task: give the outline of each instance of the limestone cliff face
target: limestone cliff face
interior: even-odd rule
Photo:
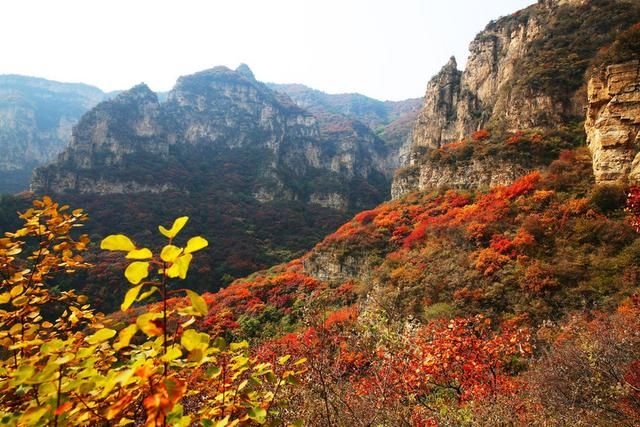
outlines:
[[[507,85],[512,81],[517,62],[526,54],[528,44],[537,37],[542,29],[537,18],[529,17],[520,21],[491,24],[476,37],[469,47],[470,54],[464,71],[458,71],[456,60],[452,57],[439,73],[431,79],[427,87],[423,106],[413,131],[413,142],[414,146],[438,147],[443,144],[459,140],[485,126],[494,115],[507,120],[509,127],[521,128],[523,123],[535,124],[535,116],[540,110],[533,106],[530,110],[511,111],[504,106],[515,103],[526,104],[521,95],[516,95],[507,89]],[[544,99],[537,102],[544,105]]]
[[[551,131],[583,119],[587,101],[584,75],[588,65],[599,49],[612,43],[618,33],[627,28],[640,17],[640,8],[637,3],[620,0],[541,0],[537,4],[491,23],[470,43],[468,60],[464,71],[459,71],[454,57],[428,83],[422,109],[413,129],[412,146],[407,169],[401,170],[392,186],[393,197],[398,197],[407,192],[441,186],[464,187],[504,184],[539,165],[514,162],[508,165],[485,155],[472,162],[461,162],[453,167],[426,160],[422,153],[427,149],[437,149],[446,144],[470,138],[473,132],[486,128],[505,137],[517,131]]]
[[[303,260],[303,266],[306,273],[319,280],[337,284],[356,279],[363,282],[372,274],[373,270],[381,260],[375,260],[365,254],[361,255],[351,255],[343,256],[331,250],[319,249],[315,249],[306,256]]]
[[[105,194],[144,191],[159,191],[167,185],[142,184],[132,180],[110,180],[108,169],[123,167],[125,159],[133,155],[142,156],[149,155],[159,159],[167,158],[169,149],[160,121],[160,105],[156,96],[146,85],[140,84],[110,100],[101,103],[85,114],[73,129],[69,144],[53,165],[35,169],[30,188],[40,192],[64,193],[69,192]]]
[[[109,101],[102,103],[85,115],[74,129],[70,144],[55,163],[37,170],[32,181],[32,189],[37,192],[115,193],[160,192],[169,189],[189,191],[194,179],[189,169],[197,167],[205,172],[223,159],[255,158],[252,170],[248,170],[240,183],[259,201],[300,200],[328,207],[344,209],[372,196],[363,192],[353,192],[353,187],[370,182],[378,193],[372,197],[380,202],[384,197],[385,165],[386,152],[384,144],[365,126],[325,131],[312,114],[296,105],[288,96],[274,91],[256,80],[248,67],[242,66],[235,71],[224,67],[218,67],[180,78],[164,103],[160,103],[156,95],[144,85],[139,85]],[[162,169],[171,170],[173,176],[161,173]]]
[[[640,60],[610,65],[590,79],[588,87],[588,108],[585,128],[588,139],[588,144],[592,154],[594,175],[597,183],[606,184],[628,182],[640,183]]]
[[[498,159],[473,159],[452,164],[434,161],[422,162],[420,167],[410,166],[400,170],[394,179],[391,190],[392,198],[397,198],[417,189],[452,188],[464,188],[485,189],[497,186],[507,185],[529,172],[527,168],[512,162]]]
[[[113,100],[101,103],[82,117],[78,124],[73,130],[69,146],[60,156],[60,161],[78,169],[89,169],[101,166],[111,166],[121,164],[125,156],[135,152],[156,154],[162,157],[168,155],[168,145],[165,140],[159,118],[160,112],[159,103],[155,94],[145,84],[141,84],[128,91],[120,94]]]

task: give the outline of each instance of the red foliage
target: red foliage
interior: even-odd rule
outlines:
[[[480,141],[488,139],[490,136],[490,132],[485,129],[481,129],[476,131],[472,134],[472,139],[475,141]]]
[[[344,307],[337,310],[331,313],[324,322],[323,326],[328,329],[334,326],[355,321],[358,315],[356,306],[352,306],[350,307]]]
[[[515,322],[503,324],[499,331],[492,331],[490,320],[479,316],[471,318],[461,318],[433,322],[419,330],[417,334],[407,337],[404,346],[392,351],[377,349],[371,370],[356,382],[355,387],[360,396],[377,396],[386,401],[392,400],[422,402],[413,408],[413,418],[422,420],[420,425],[429,425],[433,420],[433,413],[429,403],[437,391],[447,391],[454,395],[454,404],[463,405],[471,401],[478,402],[497,395],[515,396],[519,386],[510,372],[508,364],[515,356],[528,357],[531,353],[530,337],[527,328],[518,328]]]
[[[457,141],[444,144],[440,147],[440,150],[445,151],[449,151],[456,150],[462,148],[466,145],[466,141],[464,140],[460,140],[462,141]]]
[[[364,211],[358,214],[354,217],[355,220],[361,224],[364,225],[368,224],[374,220],[378,214],[379,213],[375,210],[371,210],[367,211]]]
[[[512,135],[505,141],[507,145],[515,145],[522,141],[524,134],[522,131],[517,131]]]
[[[630,221],[636,232],[640,232],[640,186],[632,186],[629,190],[627,197],[626,208],[627,212],[630,214]]]

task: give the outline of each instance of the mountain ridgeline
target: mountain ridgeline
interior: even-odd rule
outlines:
[[[250,159],[250,167],[239,178],[245,181],[244,191],[259,201],[296,200],[342,210],[370,206],[385,199],[392,170],[388,146],[365,126],[355,126],[342,132],[322,132],[317,120],[312,114],[296,105],[290,98],[256,81],[248,67],[242,66],[235,71],[220,67],[180,78],[165,102],[159,102],[156,95],[143,83],[97,106],[83,117],[75,128],[69,145],[54,163],[36,170],[32,182],[32,189],[38,193],[121,194],[148,192],[157,193],[169,190],[191,193],[207,186],[213,175],[224,169],[224,159],[239,157]]]
[[[300,106],[312,112],[319,122],[322,131],[329,133],[334,132],[342,127],[348,129],[360,127],[364,124],[375,132],[391,149],[390,158],[391,164],[395,168],[402,164],[406,163],[411,140],[411,133],[413,125],[422,105],[422,99],[417,98],[400,101],[380,101],[357,93],[343,94],[328,94],[300,84],[282,84],[268,83],[269,87],[286,94]]]
[[[74,129],[68,145],[54,162],[36,169],[30,185],[36,194],[49,194],[67,203],[85,207],[92,217],[88,230],[97,239],[116,228],[140,239],[145,238],[144,231],[174,216],[189,215],[195,228],[219,243],[206,249],[200,268],[190,275],[191,286],[200,289],[216,289],[233,278],[291,259],[307,250],[358,210],[372,207],[388,198],[397,149],[387,143],[362,121],[333,112],[331,125],[317,109],[314,113],[299,106],[288,96],[257,81],[246,64],[236,70],[218,67],[180,78],[162,102],[146,85],[141,84],[99,104],[84,114]],[[100,295],[98,303],[111,310],[114,298],[93,285],[105,278],[90,276],[83,285],[89,294]],[[102,264],[104,255],[98,255],[97,263]],[[385,117],[382,122],[389,122],[394,117]]]

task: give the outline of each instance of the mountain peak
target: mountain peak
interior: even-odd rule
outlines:
[[[241,63],[236,69],[235,71],[240,74],[251,79],[251,80],[255,80],[255,77],[252,71],[248,65],[244,63]]]
[[[447,63],[444,67],[445,68],[450,68],[457,69],[457,62],[455,56],[452,55]]]
[[[151,90],[145,83],[141,82],[128,90],[120,93],[114,99],[115,102],[120,102],[134,100],[147,100],[153,102],[157,102],[157,97],[156,93]]]

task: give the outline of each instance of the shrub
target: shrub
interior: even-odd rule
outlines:
[[[171,288],[172,279],[185,279],[194,253],[209,244],[203,237],[192,237],[181,247],[176,245],[175,237],[188,221],[187,217],[178,218],[169,229],[160,226],[159,230],[169,241],[155,256],[151,249],[136,246],[131,239],[121,234],[108,236],[100,243],[103,249],[126,253],[125,259],[130,262],[123,274],[131,285],[121,306],[124,312],[108,317],[92,311],[87,298],[72,291],[56,292],[52,290],[57,277],[90,267],[81,256],[90,243],[86,235],[74,237],[72,231],[88,218],[81,209],[72,210],[45,197],[22,215],[24,227],[0,240],[0,347],[0,415],[3,425],[55,426],[68,425],[107,425],[184,426],[196,423],[207,425],[245,424],[251,422],[263,423],[276,416],[274,401],[279,389],[292,382],[300,367],[287,362],[287,357],[277,366],[252,360],[247,342],[230,343],[192,328],[198,318],[208,314],[207,304],[201,296],[189,290]],[[140,309],[128,310],[134,303],[143,301],[156,293],[160,296],[160,302]],[[185,299],[174,298],[180,294],[187,294]]]
[[[595,187],[591,195],[590,201],[593,206],[603,213],[608,213],[613,211],[623,209],[625,206],[626,198],[626,189],[620,185],[600,185]]]

